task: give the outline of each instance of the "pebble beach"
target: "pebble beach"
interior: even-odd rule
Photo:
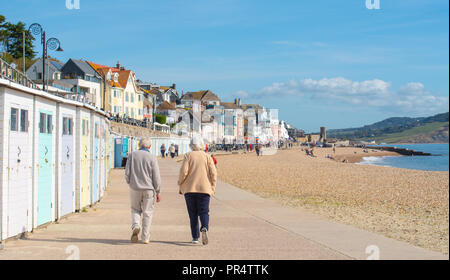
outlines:
[[[364,152],[359,148],[337,148],[335,153],[329,148],[314,148],[314,157],[308,156],[299,147],[288,150],[278,150],[271,156],[269,151],[264,151],[262,157],[257,157],[255,153],[217,155],[219,179],[226,182],[264,197],[273,199],[292,207],[299,207],[334,221],[347,224],[421,247],[449,255],[449,172],[422,171],[380,166],[362,165],[355,164],[364,157],[394,155],[394,153],[371,150]]]

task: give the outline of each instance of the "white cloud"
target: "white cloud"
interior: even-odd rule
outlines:
[[[274,83],[270,86],[264,87],[257,95],[261,97],[268,96],[302,96],[302,95],[299,90],[299,85],[297,81],[293,79],[287,82],[278,83]]]
[[[340,77],[335,78],[324,78],[319,80],[309,79],[305,79],[298,81],[294,79],[286,82],[278,82],[264,88],[252,96],[256,98],[269,97],[283,97],[292,96],[324,101],[332,104],[339,103],[365,106],[385,110],[403,112],[411,114],[421,114],[448,111],[449,97],[436,96],[429,92],[422,83],[413,82],[401,87],[397,90],[391,89],[391,83],[378,79],[362,81],[354,81]]]
[[[235,95],[236,97],[240,98],[244,99],[242,98],[247,98],[249,95],[246,91],[240,90],[236,92]]]

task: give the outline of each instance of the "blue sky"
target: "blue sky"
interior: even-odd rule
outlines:
[[[320,126],[339,128],[361,126],[394,116],[425,116],[448,111],[449,73],[449,3],[445,0],[380,0],[380,10],[367,10],[365,0],[326,1],[204,0],[156,1],[80,0],[80,10],[66,9],[66,0],[2,0],[0,11],[9,21],[16,22],[20,20],[29,25],[36,21],[43,25],[49,36],[57,37],[62,43],[63,53],[49,53],[63,61],[72,58],[84,59],[112,66],[118,61],[127,68],[135,71],[139,79],[167,85],[176,83],[178,89],[186,91],[210,89],[227,102],[241,96],[243,103],[257,103],[280,110],[279,117],[307,131],[317,131]]]

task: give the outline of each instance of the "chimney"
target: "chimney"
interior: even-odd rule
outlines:
[[[237,102],[237,98],[234,99],[234,104],[238,105],[236,104],[239,104]]]
[[[176,85],[177,84],[173,83],[172,88],[176,90]]]
[[[120,70],[121,68],[120,61],[118,61],[116,65],[116,68]]]
[[[238,102],[238,104],[236,105],[241,106],[241,99],[239,97]]]

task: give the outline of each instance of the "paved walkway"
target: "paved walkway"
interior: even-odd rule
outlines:
[[[0,253],[0,259],[64,259],[78,256],[82,259],[265,259],[365,259],[377,252],[365,253],[368,245],[378,245],[380,259],[448,259],[447,256],[432,252],[348,226],[328,221],[300,210],[281,206],[275,202],[267,200],[219,181],[217,188],[217,193],[211,204],[210,244],[206,246],[190,244],[190,235],[189,222],[184,199],[179,193],[176,184],[179,165],[170,159],[160,161],[163,184],[162,199],[155,210],[151,232],[151,244],[130,244],[130,218],[128,188],[123,177],[123,170],[113,170],[110,175],[111,183],[102,201],[84,213],[74,214],[44,228],[36,230],[25,239],[7,241]]]

